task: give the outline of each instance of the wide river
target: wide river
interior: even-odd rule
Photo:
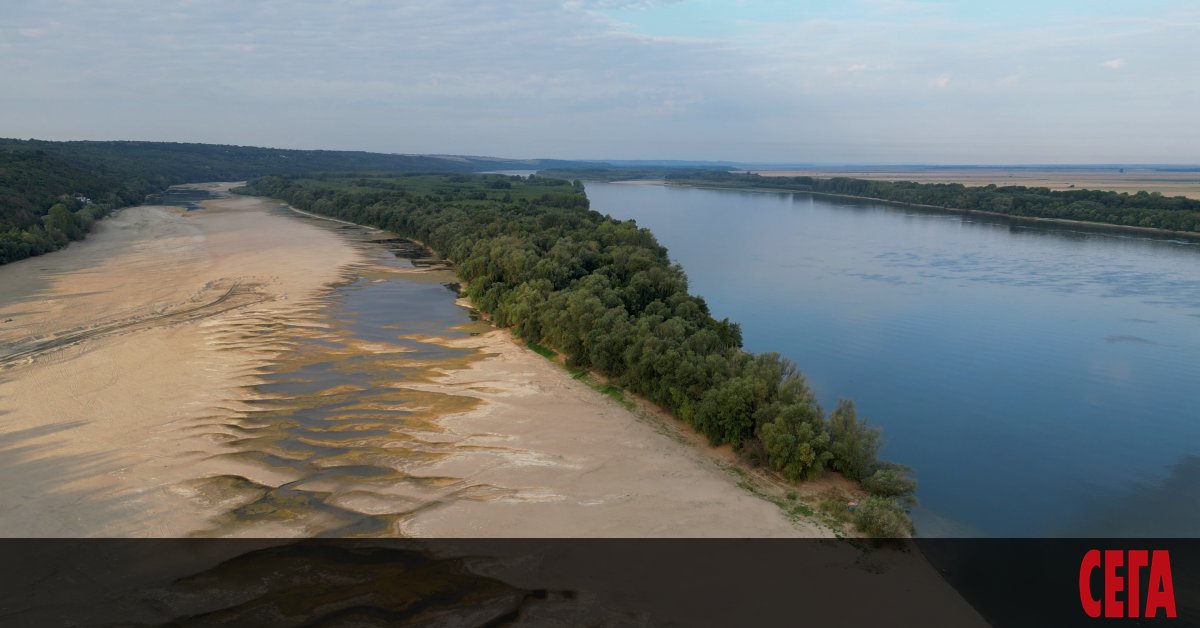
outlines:
[[[1200,245],[1167,238],[1035,223],[800,193],[768,193],[589,182],[586,187],[593,209],[650,228],[687,272],[693,292],[705,297],[717,318],[728,316],[742,325],[745,347],[754,352],[776,351],[797,362],[827,409],[843,397],[855,399],[861,414],[884,430],[883,456],[917,469],[920,505],[912,513],[920,536],[1197,536],[1200,526]]]

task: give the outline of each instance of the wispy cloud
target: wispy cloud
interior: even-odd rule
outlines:
[[[250,4],[229,0],[126,0],[120,3],[10,3],[0,24],[0,71],[7,96],[0,100],[0,136],[66,138],[135,138],[397,151],[564,157],[662,157],[798,161],[1194,161],[1200,131],[1190,121],[1200,105],[1200,88],[1190,78],[1199,15],[1166,5],[1114,8],[1078,3],[1071,10],[1043,7],[879,0],[815,3],[606,0],[516,0],[512,3],[454,0],[432,3],[397,3],[380,0],[264,0]],[[1136,73],[1124,57],[1110,58],[1124,50],[1137,50]],[[1104,70],[1123,70],[1119,86]]]
[[[1004,86],[1013,86],[1018,84],[1025,78],[1026,74],[1025,70],[1019,70],[1019,71],[1003,76],[997,80],[997,84]]]

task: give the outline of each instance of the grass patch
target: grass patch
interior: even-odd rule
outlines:
[[[853,511],[850,511],[847,506],[847,499],[843,496],[839,494],[828,494],[824,495],[819,503],[819,508],[824,515],[844,524],[853,522]]]
[[[527,344],[530,349],[542,356],[548,359],[553,360],[559,355],[553,350],[549,348],[533,342],[528,342]]]
[[[609,384],[603,384],[597,388],[600,392],[623,404],[627,401],[626,400],[623,391],[620,387]]]
[[[813,509],[806,504],[801,503],[796,505],[791,508],[790,513],[794,516],[798,516],[811,517],[815,514]]]

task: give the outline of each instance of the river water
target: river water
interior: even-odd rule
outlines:
[[[777,351],[797,362],[827,409],[842,397],[855,399],[861,414],[884,429],[883,456],[916,468],[921,505],[911,513],[921,536],[1197,536],[1200,522],[1200,244],[1170,238],[1036,223],[800,193],[770,193],[589,182],[586,187],[593,209],[649,227],[688,273],[692,291],[706,298],[714,314],[740,322],[748,351]]]

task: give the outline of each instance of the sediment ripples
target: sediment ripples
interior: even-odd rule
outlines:
[[[460,445],[444,436],[435,419],[471,410],[481,402],[476,398],[409,388],[447,370],[463,368],[482,357],[477,350],[448,346],[444,341],[485,331],[488,324],[474,320],[468,310],[454,303],[453,272],[418,245],[362,229],[346,228],[347,235],[370,255],[370,262],[351,268],[344,281],[316,303],[299,304],[295,310],[266,320],[259,316],[236,319],[214,331],[214,342],[229,347],[261,346],[262,364],[245,390],[245,398],[197,425],[229,450],[218,455],[239,472],[198,479],[183,487],[221,511],[199,535],[266,535],[367,536],[400,534],[405,519],[447,501],[503,498],[510,490],[451,477],[422,475],[413,468],[453,455]]]

